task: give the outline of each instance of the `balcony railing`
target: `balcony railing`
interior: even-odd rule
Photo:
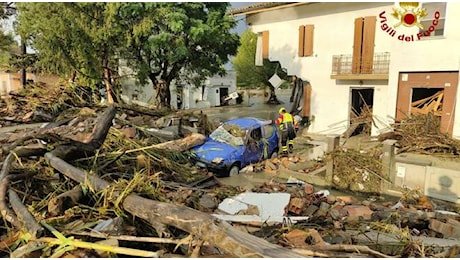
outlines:
[[[386,52],[382,53],[375,53],[372,64],[365,64],[365,60],[361,62],[361,68],[369,68],[368,71],[359,73],[354,72],[352,63],[353,57],[352,55],[334,55],[332,62],[332,69],[331,78],[334,79],[388,79],[390,56],[390,52]],[[355,70],[359,70],[359,68],[355,68]]]

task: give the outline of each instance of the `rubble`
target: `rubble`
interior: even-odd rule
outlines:
[[[242,174],[276,176],[284,170],[287,181],[279,182],[274,179],[249,190],[224,185],[215,177],[194,167],[188,160],[187,150],[201,141],[213,126],[200,111],[180,112],[148,110],[124,105],[102,106],[81,98],[83,89],[59,87],[48,91],[49,95],[37,86],[31,86],[26,95],[20,93],[3,102],[0,111],[1,170],[0,175],[0,255],[4,257],[111,257],[115,256],[166,257],[306,257],[458,257],[460,250],[458,246],[460,217],[458,208],[444,206],[413,190],[399,199],[369,198],[337,194],[332,190],[312,185],[305,176],[311,176],[325,170],[326,161],[332,158],[339,173],[334,184],[343,189],[374,192],[382,180],[378,160],[380,155],[377,151],[364,154],[353,150],[339,150],[316,160],[310,160],[300,154],[270,159],[247,168]]]

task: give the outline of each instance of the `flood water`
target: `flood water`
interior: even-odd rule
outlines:
[[[282,90],[277,90],[276,94],[281,104],[277,105],[265,104],[269,97],[265,97],[262,95],[257,95],[248,97],[246,92],[243,96],[243,101],[241,105],[233,107],[232,106],[216,108],[207,111],[207,115],[210,120],[216,120],[225,121],[236,118],[248,116],[261,118],[266,119],[276,119],[278,115],[279,108],[284,107],[289,111],[291,109],[292,103],[289,102],[291,91],[290,89],[286,89]]]

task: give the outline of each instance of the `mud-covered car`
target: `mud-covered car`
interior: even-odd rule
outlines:
[[[268,158],[277,157],[279,149],[279,138],[276,126],[271,120],[249,117],[228,120],[221,125],[207,137],[204,144],[191,148],[192,160],[198,167],[205,168],[220,177],[230,176],[234,176],[238,174],[240,170],[251,163],[255,163]]]

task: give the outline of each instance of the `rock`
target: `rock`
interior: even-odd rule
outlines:
[[[327,203],[332,205],[333,204],[336,202],[336,196],[332,195],[328,195],[327,198]]]
[[[217,203],[214,201],[213,197],[207,194],[205,194],[199,199],[199,203],[200,207],[201,207],[205,209],[212,210],[216,208],[217,207]]]
[[[312,216],[318,209],[318,207],[314,205],[309,205],[311,206],[308,206],[306,210],[304,212],[305,215],[308,216]]]
[[[369,209],[369,207],[358,205],[348,205],[343,208],[348,212],[348,216],[347,221],[352,221],[367,220],[371,220],[372,215],[373,211]]]
[[[293,163],[289,164],[288,170],[289,169],[293,171],[296,171],[308,169],[313,167],[314,166],[314,162],[312,161],[304,161],[306,162],[301,162]]]
[[[325,202],[321,202],[320,206],[318,210],[315,215],[318,216],[326,216],[329,210],[330,206],[329,204]]]
[[[330,214],[333,220],[341,220],[347,216],[348,214],[347,210],[343,209],[343,206],[338,205],[336,206],[335,206],[329,210],[329,214]]]
[[[344,203],[349,205],[354,204],[358,202],[356,198],[352,196],[337,196],[336,199],[339,202],[344,202]]]
[[[365,200],[360,203],[364,206],[370,207],[369,206],[371,205],[371,202],[367,200]]]

